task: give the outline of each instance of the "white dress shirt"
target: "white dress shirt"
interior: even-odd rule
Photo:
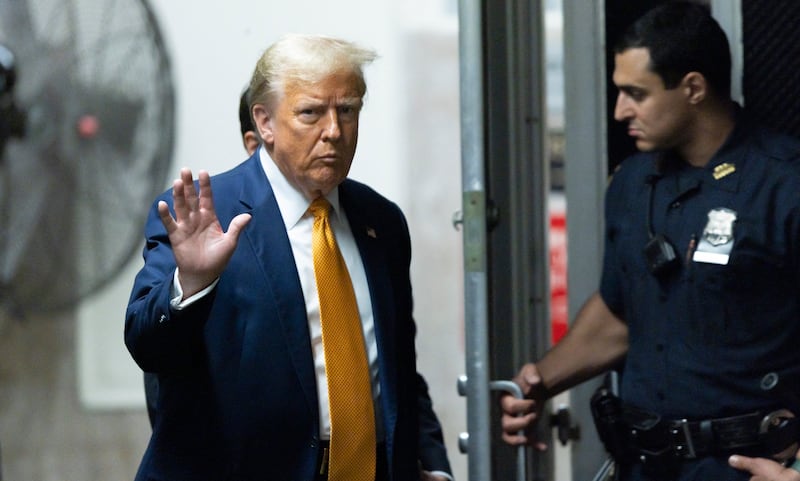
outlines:
[[[260,156],[264,170],[270,183],[287,231],[305,299],[318,388],[321,439],[329,439],[330,425],[327,385],[317,289],[312,256],[312,232],[314,217],[306,211],[312,202],[288,182],[261,145]],[[329,221],[346,264],[353,286],[361,319],[369,362],[374,403],[376,414],[376,432],[379,440],[383,438],[383,427],[380,414],[377,350],[371,301],[365,270],[345,213],[339,202],[337,187],[326,196],[331,205]]]

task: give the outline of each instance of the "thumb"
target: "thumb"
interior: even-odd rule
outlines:
[[[520,371],[518,375],[518,379],[526,383],[530,386],[534,385],[540,382],[540,378],[537,367],[532,363],[528,363],[523,366]]]
[[[540,376],[535,372],[533,372],[529,371],[525,373],[524,378],[526,382],[530,385],[534,385],[538,384],[541,380]]]
[[[739,455],[731,455],[728,460],[729,465],[739,470],[751,472],[756,468],[756,459],[745,456]]]
[[[226,234],[233,236],[234,239],[238,239],[239,235],[244,227],[249,223],[252,217],[250,214],[244,213],[246,214],[240,214],[233,218],[230,223]]]

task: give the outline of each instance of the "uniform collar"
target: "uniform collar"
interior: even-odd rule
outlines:
[[[749,149],[748,145],[753,128],[750,121],[737,104],[735,114],[735,126],[721,147],[704,168],[704,182],[710,186],[732,192],[738,191],[740,181],[747,158],[747,154]]]
[[[732,192],[738,191],[740,181],[747,156],[749,138],[752,131],[751,124],[738,104],[735,113],[736,119],[734,128],[720,148],[712,157],[706,166],[701,168],[691,167],[671,152],[666,151],[657,153],[655,160],[654,168],[658,175],[665,178],[674,178],[674,188],[676,197],[680,197],[697,188],[701,185],[715,189],[720,189]]]
[[[311,202],[298,189],[291,185],[271,158],[262,145],[259,151],[263,168],[271,186],[287,231],[291,229],[304,217]],[[331,216],[338,218],[340,210],[338,186],[326,196],[331,205]]]

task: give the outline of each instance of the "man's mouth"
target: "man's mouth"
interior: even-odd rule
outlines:
[[[317,159],[324,162],[333,162],[337,161],[339,156],[335,153],[328,153],[317,156]]]

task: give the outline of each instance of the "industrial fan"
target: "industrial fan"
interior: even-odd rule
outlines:
[[[174,93],[168,56],[150,7],[142,0],[0,0],[0,307],[16,316],[53,311],[72,305],[86,295],[102,288],[130,259],[141,246],[141,230],[150,201],[163,189],[172,156],[174,123]]]

